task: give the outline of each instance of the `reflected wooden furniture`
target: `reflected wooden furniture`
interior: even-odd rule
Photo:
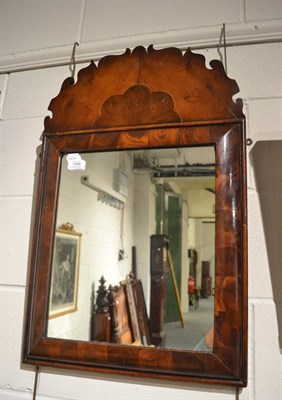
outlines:
[[[110,342],[110,316],[109,309],[108,292],[105,285],[106,281],[103,276],[99,280],[100,284],[97,291],[97,295],[96,304],[92,304],[91,327],[91,335],[90,340],[104,342]]]
[[[164,320],[165,316],[167,292],[167,286],[166,282],[168,270],[167,252],[168,238],[166,235],[151,235],[151,258],[150,262],[151,278],[151,288],[150,311],[150,325],[152,344],[158,347],[165,347],[165,333],[163,329]]]
[[[100,280],[101,284],[97,292],[98,294],[92,318],[92,335],[91,340],[95,341],[116,343],[119,344],[128,344],[151,345],[151,338],[147,313],[141,280],[137,280],[133,274],[130,274],[126,280],[115,286],[110,285],[106,290],[104,285],[105,281],[103,277]]]
[[[111,335],[110,342],[114,343],[125,344],[130,344],[133,342],[131,329],[129,323],[128,306],[126,296],[125,285],[121,284],[120,286],[114,286],[114,287],[110,285],[109,290],[109,298],[111,322]]]
[[[91,338],[92,341],[107,342],[105,343],[110,342],[111,338],[111,320],[109,311],[105,312],[95,312],[92,317],[92,321]]]

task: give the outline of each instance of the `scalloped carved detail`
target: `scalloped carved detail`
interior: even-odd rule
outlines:
[[[103,104],[101,110],[101,115],[95,122],[93,128],[99,128],[112,127],[141,125],[171,122],[181,122],[181,118],[174,110],[174,102],[171,96],[167,93],[160,91],[150,92],[149,88],[143,85],[136,85],[131,87],[122,95],[117,95],[109,97]]]
[[[128,48],[124,54],[117,56],[108,56],[101,59],[97,66],[92,60],[89,66],[79,71],[76,83],[72,78],[68,78],[64,81],[60,93],[51,102],[48,109],[52,112],[52,117],[45,117],[45,132],[62,132],[66,131],[90,129],[101,127],[126,126],[141,124],[176,122],[176,114],[182,122],[243,118],[242,107],[242,99],[237,99],[235,103],[232,98],[239,90],[236,82],[226,76],[222,63],[216,59],[209,64],[211,68],[207,68],[204,56],[193,53],[189,49],[183,54],[178,48],[168,48],[161,50],[155,50],[151,45],[147,50],[143,47],[137,47],[131,52]],[[147,114],[148,110],[146,102],[142,102],[143,94],[159,109],[155,114],[151,112],[150,119]],[[174,101],[174,109],[169,107],[170,111],[161,113],[161,102],[159,96],[164,98],[164,103]],[[140,101],[144,106],[143,111],[141,107],[136,114],[131,110],[126,110],[125,103],[129,97],[132,106],[137,108]],[[111,112],[114,108],[120,112],[115,115]]]

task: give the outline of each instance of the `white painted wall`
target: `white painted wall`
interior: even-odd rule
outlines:
[[[153,185],[150,178],[150,174],[137,174],[135,176],[134,214],[134,244],[136,247],[137,271],[138,280],[141,278],[148,315],[150,315],[150,236],[156,233],[155,215],[156,203],[156,192],[155,185]]]
[[[2,113],[0,144],[1,150],[1,390],[2,399],[31,399],[34,375],[32,368],[20,366],[24,303],[29,249],[30,222],[36,154],[43,128],[43,122],[49,102],[59,91],[63,79],[70,74],[68,66],[35,70],[32,66],[70,60],[73,43],[77,40],[81,44],[77,49],[77,59],[97,58],[106,53],[121,52],[127,46],[155,44],[160,46],[169,45],[209,44],[219,41],[221,25],[226,22],[227,42],[281,37],[281,0],[189,0],[161,1],[43,0],[1,0],[0,5],[1,71],[28,66],[31,70],[0,76],[1,94],[0,109]],[[249,386],[240,393],[240,399],[259,400],[281,400],[281,357],[278,340],[277,309],[273,300],[273,293],[281,311],[281,293],[273,292],[274,282],[281,280],[281,263],[273,263],[272,256],[281,261],[281,246],[274,245],[281,227],[273,199],[280,195],[274,183],[270,184],[273,173],[271,167],[272,155],[268,153],[258,164],[265,173],[264,182],[269,184],[256,187],[257,164],[252,164],[256,148],[267,141],[282,140],[281,112],[282,106],[282,78],[281,43],[274,43],[227,48],[228,75],[238,81],[247,119],[247,135],[253,139],[253,145],[248,148],[249,262]],[[196,384],[174,384],[120,377],[113,377],[42,369],[37,398],[76,399],[162,399],[224,400],[235,399],[234,388],[214,387]],[[263,205],[268,202],[267,215],[273,222],[273,230],[265,231],[262,218]],[[217,50],[201,50],[208,60],[221,57]],[[277,201],[276,208],[282,205]],[[276,155],[276,164],[280,162]]]
[[[188,190],[187,197],[188,202],[189,206],[189,216],[192,218],[201,218],[205,217],[214,218],[215,195],[207,190],[199,189],[200,190],[194,189],[190,189],[192,190]]]
[[[189,243],[197,252],[197,271],[196,284],[198,288],[201,288],[202,282],[202,261],[210,261],[210,275],[213,277],[215,276],[214,271],[215,241],[215,223],[204,223],[208,219],[196,218],[189,218],[189,229],[188,233]],[[212,284],[214,283],[214,278],[213,279]]]

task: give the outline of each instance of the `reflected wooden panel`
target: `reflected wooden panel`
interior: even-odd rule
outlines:
[[[126,294],[125,285],[122,285],[114,287],[110,286],[109,291],[110,312],[111,318],[111,343],[132,344],[133,342],[132,330],[130,329],[129,322],[129,313]]]

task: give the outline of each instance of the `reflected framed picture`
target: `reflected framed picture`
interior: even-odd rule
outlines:
[[[78,286],[79,276],[80,252],[81,240],[81,233],[74,232],[73,225],[68,223],[56,230],[53,259],[51,285],[49,308],[49,318],[54,318],[69,313],[75,312],[77,308]]]
[[[130,319],[130,324],[133,338],[133,342],[142,343],[142,339],[139,326],[138,315],[135,301],[133,289],[132,282],[130,278],[128,278],[124,283],[128,308],[129,315]]]
[[[150,346],[151,344],[150,332],[149,325],[149,321],[146,309],[146,305],[141,280],[137,279],[133,273],[130,273],[126,281],[122,282],[125,288],[128,308],[133,339],[133,344],[137,345],[141,345]]]

